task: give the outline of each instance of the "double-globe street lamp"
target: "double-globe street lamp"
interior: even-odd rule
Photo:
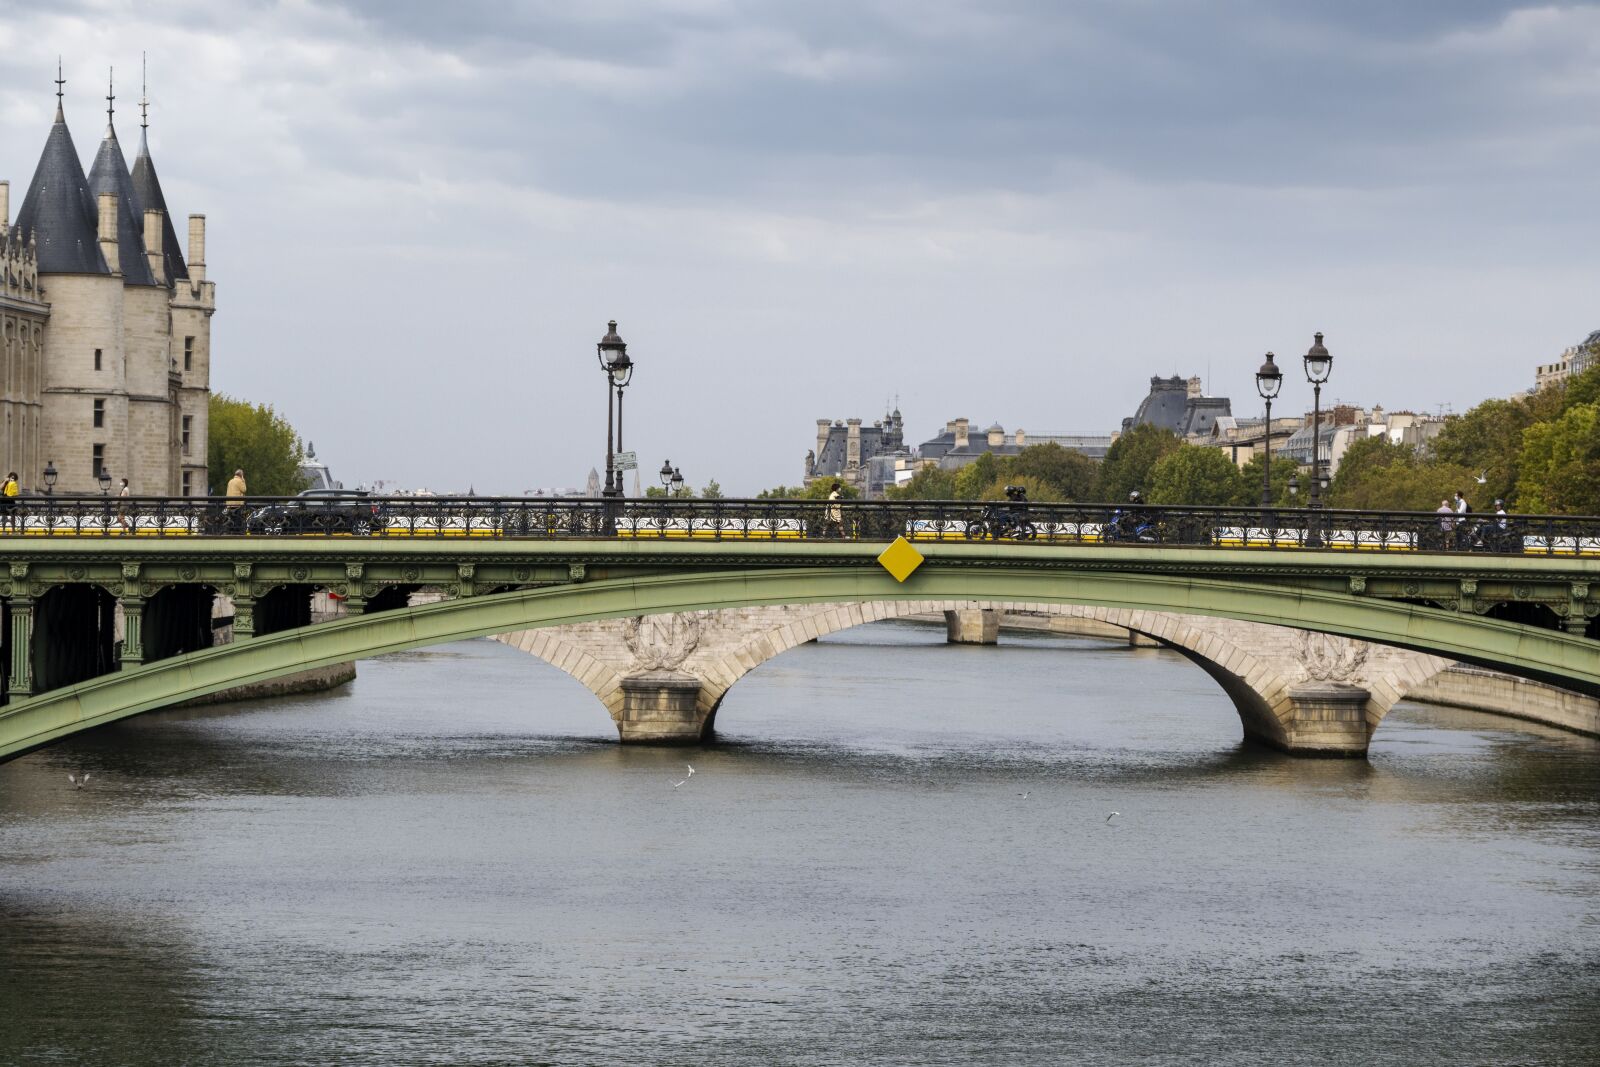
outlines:
[[[618,336],[616,320],[609,320],[608,331],[597,344],[597,355],[601,368],[607,375],[608,419],[606,455],[606,479],[602,496],[609,498],[621,497],[623,491],[623,481],[620,472],[614,470],[617,455],[622,449],[622,413],[623,391],[631,380],[633,365],[627,353],[626,343]],[[616,393],[614,435],[611,395],[613,385]]]
[[[1314,342],[1302,359],[1308,382],[1314,385],[1314,402],[1312,436],[1312,464],[1310,494],[1310,506],[1314,511],[1323,508],[1323,493],[1328,485],[1320,434],[1320,390],[1331,374],[1332,356],[1323,343],[1323,333],[1317,332],[1314,336]],[[1309,524],[1305,545],[1310,548],[1323,548],[1323,540],[1318,529],[1319,523],[1314,517]]]
[[[667,490],[669,496],[675,496],[683,489],[684,479],[679,470],[671,464],[671,460],[665,460],[659,473],[659,477],[663,488]]]

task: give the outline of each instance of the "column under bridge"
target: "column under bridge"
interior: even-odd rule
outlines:
[[[1003,614],[1023,614],[1084,623],[1142,637],[1180,653],[1206,671],[1234,701],[1246,737],[1301,755],[1364,756],[1375,728],[1404,694],[1452,664],[1447,658],[1302,630],[1193,615],[1047,603],[907,600],[875,603],[764,606],[627,618],[505,633],[495,638],[571,673],[607,707],[623,742],[696,744],[711,739],[722,698],[743,675],[797,645],[869,622],[933,615],[947,619],[951,635],[992,637]]]

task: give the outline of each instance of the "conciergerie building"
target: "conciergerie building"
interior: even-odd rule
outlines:
[[[10,213],[10,183],[0,179],[0,471],[16,470],[24,490],[43,490],[45,466],[56,468],[55,493],[99,493],[102,470],[116,481],[126,476],[135,495],[204,495],[207,490],[207,413],[214,284],[205,277],[205,215],[188,215],[187,259],[181,246],[148,149],[148,103],[141,104],[141,134],[137,155],[130,169],[114,129],[114,94],[108,91],[108,126],[86,176],[65,120],[60,73],[54,122],[14,221]]]

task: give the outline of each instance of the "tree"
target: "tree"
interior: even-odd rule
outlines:
[[[1236,501],[1241,491],[1240,470],[1222,449],[1184,444],[1160,458],[1150,469],[1147,498],[1152,504],[1229,506]]]
[[[1271,505],[1277,507],[1293,507],[1297,503],[1288,493],[1288,485],[1292,476],[1299,474],[1299,481],[1304,483],[1306,478],[1305,472],[1286,456],[1275,456],[1271,466]],[[1234,503],[1240,506],[1256,507],[1261,504],[1264,473],[1264,459],[1258,452],[1239,471],[1239,491]]]
[[[1464,414],[1449,416],[1431,446],[1431,453],[1436,460],[1458,466],[1484,478],[1484,493],[1490,500],[1500,498],[1511,504],[1516,500],[1519,475],[1518,462],[1526,429],[1536,421],[1535,412],[1530,404],[1520,398],[1515,400],[1492,399],[1482,402]]]
[[[1054,441],[1023,448],[1014,459],[1011,470],[1012,476],[1018,480],[1032,478],[1040,485],[1040,499],[1079,502],[1093,499],[1100,472],[1098,465],[1081,451],[1065,448]]]
[[[1141,425],[1122,433],[1109,449],[1100,469],[1096,492],[1102,501],[1121,502],[1135,489],[1146,491],[1152,468],[1162,457],[1182,446],[1183,442],[1172,431],[1151,425]]]
[[[905,484],[888,488],[885,495],[890,499],[902,499],[945,500],[956,499],[956,473],[931,465],[920,467]]]
[[[1520,457],[1519,510],[1537,513],[1564,513],[1595,514],[1600,511],[1600,402],[1573,406],[1557,419],[1532,425],[1525,432]]]
[[[1004,459],[986,451],[978,456],[975,460],[955,471],[955,499],[970,500],[978,499],[986,489],[997,481],[1002,481],[1009,476],[1011,463],[1009,458]]]
[[[208,446],[209,490],[212,495],[222,496],[235,469],[243,469],[251,495],[284,496],[296,494],[307,486],[299,471],[305,455],[302,442],[292,427],[269,405],[257,405],[215,392],[208,401]]]
[[[1379,435],[1358,440],[1346,450],[1330,489],[1329,505],[1337,508],[1390,511],[1431,511],[1458,490],[1466,493],[1476,488],[1472,472],[1457,464],[1422,459],[1414,448],[1393,443]],[[1474,506],[1484,511],[1490,501],[1475,500]]]
[[[700,492],[701,499],[724,499],[724,494],[719,483],[713,478],[707,482]]]

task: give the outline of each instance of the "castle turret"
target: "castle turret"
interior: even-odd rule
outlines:
[[[58,102],[54,122],[17,217],[16,229],[23,239],[36,242],[39,271],[47,273],[106,274],[110,270],[101,257],[97,235],[98,212],[64,117],[62,95],[58,88]]]

